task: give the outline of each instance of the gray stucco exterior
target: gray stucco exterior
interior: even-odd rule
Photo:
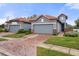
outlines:
[[[56,24],[57,24],[57,28],[56,28],[58,33],[61,32],[61,25],[58,21]]]
[[[34,33],[42,33],[49,34],[53,34],[53,30],[58,28],[56,27],[57,25],[57,21],[55,20],[48,20],[47,18],[43,17],[42,17],[40,18],[36,21],[34,23],[33,21],[31,25],[32,27],[31,28]],[[42,20],[41,19],[43,19],[43,23]]]
[[[67,26],[65,24],[66,24],[66,19],[67,19],[67,16],[64,15],[62,14],[57,17],[52,17],[52,16],[49,16],[49,18],[43,15],[40,16],[38,17],[33,19],[33,21],[31,22],[29,21],[29,22],[17,22],[14,24],[11,21],[10,23],[7,23],[7,25],[5,26],[6,29],[9,30],[10,32],[17,32],[20,29],[28,30],[31,29],[32,32],[34,33],[45,33],[45,34],[54,34],[56,32],[57,33],[63,32],[65,27]],[[61,17],[65,17],[63,18],[63,21]],[[50,19],[50,18],[52,18]],[[28,19],[27,19],[28,20]],[[65,21],[65,22],[64,21]],[[64,23],[63,22],[64,22]]]
[[[31,29],[31,24],[27,23],[24,23],[22,27],[24,30],[28,30]]]
[[[33,33],[45,33],[45,34],[54,34],[54,33],[59,33],[64,31],[64,25],[63,25],[66,22],[62,23],[63,20],[65,20],[64,18],[63,20],[60,19],[59,21],[59,19],[61,16],[59,16],[59,18],[56,18],[56,19],[49,19],[43,16],[39,17],[36,21],[32,22],[32,24],[31,24],[31,29],[32,29]],[[62,14],[63,15],[63,14]],[[61,20],[61,21],[60,20]]]

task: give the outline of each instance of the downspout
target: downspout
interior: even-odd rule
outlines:
[[[33,33],[33,23],[31,23],[31,30]]]
[[[56,28],[58,34],[58,25],[56,20]]]
[[[65,34],[66,25],[66,21],[65,19],[64,28],[64,32]]]

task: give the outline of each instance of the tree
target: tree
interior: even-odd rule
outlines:
[[[79,18],[75,21],[76,27],[79,27]]]
[[[75,26],[69,25],[71,24],[66,24],[66,28],[73,29],[74,27]]]
[[[38,16],[35,14],[29,17],[27,18],[34,18]]]
[[[4,24],[2,24],[1,23],[0,28],[4,28]]]

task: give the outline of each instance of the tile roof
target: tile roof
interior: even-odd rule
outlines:
[[[47,15],[43,15],[50,20],[56,20],[57,18],[58,17]]]
[[[39,16],[38,16],[34,18],[24,18],[26,17],[22,18],[17,18],[7,21],[8,22],[18,21],[19,22],[31,22],[36,20],[42,16],[46,17],[48,20],[57,20],[57,17],[48,15],[41,15]]]
[[[27,21],[27,19],[25,18],[16,18],[16,21],[23,22]]]
[[[30,21],[25,18],[14,18],[16,19],[12,19],[8,21],[7,20],[7,24],[9,22],[14,22],[12,21],[16,22],[14,21],[21,22],[28,22]]]
[[[57,20],[57,17],[48,15],[41,15],[37,17],[29,20],[32,21],[30,22],[35,21],[39,18],[43,16],[47,18],[49,20]]]

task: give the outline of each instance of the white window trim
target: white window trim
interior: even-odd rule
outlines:
[[[41,22],[44,22],[44,19],[41,19]]]

